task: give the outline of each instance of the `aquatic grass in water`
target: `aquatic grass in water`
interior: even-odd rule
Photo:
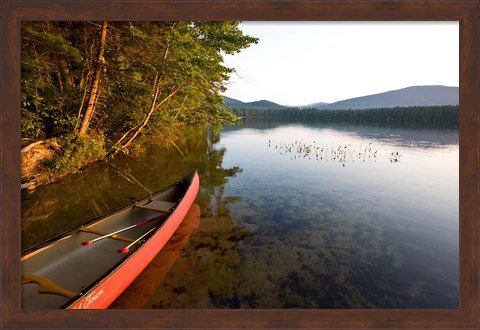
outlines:
[[[328,144],[319,144],[315,141],[311,144],[307,144],[297,140],[293,142],[284,143],[284,142],[277,143],[270,140],[268,142],[268,147],[274,149],[280,153],[278,154],[287,156],[292,160],[304,158],[308,158],[310,160],[338,162],[345,166],[346,163],[351,162],[373,162],[382,157],[378,154],[378,150],[374,150],[371,142],[364,146],[361,144],[357,147],[350,144],[329,146]],[[397,151],[392,151],[383,157],[393,163],[399,162],[402,155]]]

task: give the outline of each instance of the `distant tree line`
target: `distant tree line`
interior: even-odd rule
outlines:
[[[333,122],[363,124],[379,125],[401,127],[425,127],[448,128],[458,128],[459,116],[459,105],[446,105],[444,106],[419,106],[387,108],[332,110],[322,110],[310,108],[265,109],[252,109],[242,108],[229,110],[235,115],[244,118],[264,118],[282,120],[286,121],[325,122],[329,123]]]

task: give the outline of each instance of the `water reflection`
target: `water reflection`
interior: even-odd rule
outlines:
[[[154,144],[147,148],[138,150],[134,157],[119,157],[108,163],[99,163],[57,184],[41,188],[22,204],[22,246],[27,246],[73,226],[161,188],[194,168],[199,169],[201,188],[196,202],[201,209],[200,224],[197,209],[191,223],[187,220],[172,241],[172,249],[165,250],[112,308],[458,308],[458,131],[416,130],[375,127],[284,124],[261,121],[234,128],[228,127],[218,136],[205,131],[192,133],[180,153],[175,150],[167,151]],[[322,146],[329,148],[329,161],[315,161],[317,156],[327,158],[327,154],[313,152]],[[390,162],[391,152],[398,153],[400,161]],[[294,149],[295,142],[303,144],[301,149]],[[287,146],[292,148],[290,155],[285,152]],[[332,157],[332,150],[337,150],[337,158]],[[298,155],[294,162],[290,156]]]
[[[77,174],[71,175],[59,182],[38,188],[34,193],[27,195],[22,201],[22,249],[27,248],[51,237],[132,202],[159,190],[183,177],[187,173],[195,169],[199,170],[201,182],[201,192],[198,199],[206,203],[210,203],[211,197],[223,185],[228,181],[228,177],[235,175],[242,170],[237,167],[227,168],[222,166],[223,158],[226,150],[221,148],[213,149],[212,137],[206,129],[202,131],[189,131],[181,152],[176,149],[165,150],[162,145],[156,143],[154,137],[150,137],[151,144],[144,148],[139,148],[130,156],[119,155],[115,159],[105,162],[100,162],[86,168]]]
[[[356,127],[288,124],[229,130],[223,134],[221,144],[229,151],[225,156],[224,163],[242,165],[243,173],[229,184],[227,193],[243,196],[241,200],[231,207],[231,213],[251,230],[256,240],[245,243],[241,252],[245,263],[244,296],[251,295],[254,287],[255,308],[457,308],[458,302],[458,131],[416,130],[370,127]],[[384,156],[386,161],[365,162],[353,161],[346,167],[337,165],[348,159],[340,151],[346,146],[370,146],[374,146],[369,152]],[[330,162],[317,162],[312,146],[328,149]],[[293,163],[284,148],[290,146],[297,157]],[[247,298],[241,305],[246,308],[252,305]],[[284,143],[283,154],[277,150]]]
[[[239,281],[240,258],[237,247],[240,242],[251,239],[251,233],[229,215],[229,205],[238,201],[238,197],[232,196],[224,197],[224,190],[230,178],[242,172],[238,166],[225,167],[222,162],[227,149],[215,146],[220,137],[205,131],[191,131],[180,154],[177,150],[165,150],[160,146],[153,143],[145,149],[138,149],[133,156],[120,156],[111,161],[92,165],[79,174],[73,175],[58,183],[39,188],[22,202],[22,248],[26,248],[73,227],[108,212],[170,184],[192,169],[199,170],[201,187],[194,207],[166,248],[121,297],[112,304],[111,308],[162,308],[162,300],[168,299],[169,307],[200,306],[207,304],[213,308],[218,304],[223,305],[227,300],[229,305],[235,306],[235,300],[231,298]],[[197,218],[201,208],[201,221]]]
[[[268,131],[274,131],[279,128],[283,130],[287,127],[296,128],[305,128],[305,131],[320,130],[325,130],[334,133],[340,133],[376,142],[387,142],[394,145],[409,147],[430,148],[440,148],[450,145],[455,145],[459,143],[459,138],[458,129],[425,129],[398,127],[369,126],[353,124],[344,124],[302,123],[298,122],[296,123],[265,119],[245,119],[245,126],[229,126],[224,128],[224,132],[240,131],[247,128],[261,135],[267,134]]]

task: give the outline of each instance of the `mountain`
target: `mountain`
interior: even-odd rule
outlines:
[[[316,103],[309,104],[307,105],[297,106],[297,108],[323,108],[330,104],[326,102],[318,102]]]
[[[279,109],[288,108],[270,101],[264,100],[257,101],[251,102],[244,102],[231,98],[224,96],[224,102],[226,102],[222,105],[227,108],[245,108],[266,109]]]
[[[454,87],[440,86],[414,86],[396,90],[365,96],[348,99],[328,104],[313,106],[318,109],[356,109],[401,107],[416,106],[459,105],[459,87]]]
[[[244,102],[231,98],[224,96],[224,103],[225,104],[221,105],[227,108],[240,108],[244,106],[245,104]]]
[[[421,106],[459,105],[459,88],[436,85],[432,86],[414,86],[396,90],[338,101],[333,103],[326,103],[322,102],[296,107],[299,108],[331,109],[333,110],[340,109],[358,109],[379,108],[383,107],[388,108],[398,107]],[[285,109],[290,107],[280,105],[270,101],[264,100],[246,103],[241,101],[224,96],[225,103],[223,106],[230,109],[239,108],[270,109]]]

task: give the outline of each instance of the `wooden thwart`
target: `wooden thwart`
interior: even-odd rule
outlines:
[[[171,213],[171,209],[177,204],[171,202],[159,201],[152,201],[145,205],[139,205],[135,204],[135,207],[147,210],[166,213]]]
[[[22,274],[21,279],[21,283],[24,284],[31,283],[35,283],[39,285],[38,292],[44,294],[54,294],[62,296],[71,299],[78,295],[78,293],[73,291],[68,290],[61,287],[50,280],[44,277],[35,275],[27,274]]]
[[[78,230],[81,231],[96,234],[100,236],[108,235],[108,233],[95,230],[89,227],[82,227]],[[128,243],[135,241],[132,239],[128,238],[115,234],[108,237],[109,238],[114,239],[126,242],[130,242]]]

